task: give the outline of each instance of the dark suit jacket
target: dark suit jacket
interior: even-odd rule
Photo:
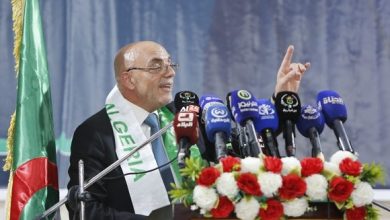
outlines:
[[[78,162],[81,158],[84,162],[85,180],[88,180],[117,160],[118,160],[115,149],[115,141],[113,132],[107,112],[104,108],[82,123],[76,130],[74,134],[71,146],[70,166],[68,171],[70,178],[68,185],[68,189],[73,186],[78,184]],[[86,219],[144,219],[145,216],[135,215],[132,203],[124,177],[113,180],[100,180],[86,190],[91,193],[93,200],[86,203],[85,214]],[[108,177],[119,176],[123,175],[121,168],[118,167],[106,176]],[[67,205],[69,211],[70,219],[73,219],[74,211]]]
[[[118,160],[115,149],[115,140],[110,121],[105,109],[104,108],[83,122],[76,130],[74,134],[71,146],[70,166],[68,171],[70,178],[68,185],[68,189],[78,184],[78,162],[81,158],[84,162],[84,166],[85,180],[88,180],[113,163]],[[134,210],[127,186],[124,177],[113,180],[101,180],[86,189],[91,193],[93,200],[86,203],[86,219],[145,219],[145,216],[135,215]],[[198,143],[199,149],[205,159],[211,157],[207,155],[204,143],[205,140],[200,136]],[[106,176],[108,177],[121,176],[124,174],[120,167],[118,167]],[[172,102],[166,106],[172,113],[176,111]],[[70,217],[72,219],[75,211],[67,204]]]

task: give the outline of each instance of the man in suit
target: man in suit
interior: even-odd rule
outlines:
[[[165,48],[153,41],[142,41],[124,46],[116,55],[114,65],[117,84],[106,99],[106,107],[82,123],[76,130],[72,141],[69,172],[70,180],[68,184],[68,188],[78,185],[78,162],[81,158],[84,162],[85,179],[88,180],[117,160],[127,153],[134,147],[136,143],[140,143],[150,135],[152,127],[146,121],[156,110],[161,123],[166,115],[171,114],[167,105],[172,99],[172,90],[176,67]],[[130,175],[123,177],[125,173],[149,170],[157,166],[157,156],[155,152],[151,152],[151,147],[146,147],[123,163],[104,178],[91,186],[87,190],[91,196],[85,207],[86,219],[145,219],[151,211],[169,204],[165,180],[170,178],[158,170],[145,174]],[[293,49],[290,45],[277,75],[277,82],[275,88],[275,94],[280,91],[287,90],[297,91],[301,77],[306,70],[308,64],[291,63]],[[67,203],[70,219],[77,215],[77,207]],[[171,176],[175,179],[175,172],[167,172]],[[165,139],[163,144],[168,145]],[[166,117],[172,119],[171,115]]]
[[[172,91],[175,72],[175,66],[166,50],[159,44],[149,41],[143,41],[127,45],[120,50],[115,58],[114,66],[117,85],[107,98],[106,107],[85,121],[76,129],[72,142],[69,172],[70,178],[68,188],[78,184],[78,162],[81,158],[84,162],[85,180],[89,179],[114,162],[122,155],[127,153],[126,149],[142,134],[124,134],[124,130],[136,129],[140,127],[146,137],[150,135],[150,130],[144,122],[149,114],[166,105],[172,100]],[[88,188],[93,200],[86,203],[86,219],[143,219],[149,212],[136,211],[134,205],[148,201],[146,197],[156,200],[156,194],[147,193],[149,191],[147,184],[152,188],[160,181],[159,188],[165,190],[161,184],[161,177],[158,170],[151,173],[157,173],[156,178],[149,183],[147,177],[153,174],[139,175],[133,175],[123,178],[123,167],[118,167],[107,176],[110,177],[121,177],[116,179],[99,181]],[[129,160],[137,170],[146,170],[157,166],[155,161],[152,166],[136,166],[154,160],[149,157],[154,154],[150,152],[145,153],[142,163],[138,159],[144,154],[142,149],[140,155],[134,155],[133,161]],[[153,209],[170,203],[166,191],[161,196],[160,203],[148,208]],[[114,114],[121,109],[123,119]],[[68,206],[71,219],[74,214],[74,210]],[[123,150],[122,154],[116,150],[121,143]],[[129,116],[133,120],[124,125]],[[132,188],[138,189],[131,193]],[[139,209],[146,209],[142,205]],[[120,103],[125,103],[121,108]],[[120,108],[114,110],[114,106]],[[130,116],[126,114],[132,112]]]

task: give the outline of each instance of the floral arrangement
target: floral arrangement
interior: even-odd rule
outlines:
[[[294,157],[276,158],[277,157],[260,156],[259,158],[249,157],[242,159],[228,156],[220,160],[217,165],[208,167],[201,159],[187,159],[185,168],[181,169],[183,180],[182,185],[173,185],[173,189],[169,193],[174,202],[180,202],[194,210],[200,209],[200,213],[205,217],[220,218],[230,217],[234,213],[237,218],[247,220],[251,219],[274,220],[302,216],[310,207],[309,202],[328,201],[334,202],[339,210],[344,211],[344,219],[352,220],[367,219],[378,219],[378,213],[372,204],[374,193],[372,186],[380,181],[384,183],[384,172],[381,166],[374,164],[363,164],[358,161],[357,156],[347,151],[338,151],[331,157],[329,163],[317,158],[308,157],[300,161]]]

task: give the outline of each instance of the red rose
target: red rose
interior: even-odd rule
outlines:
[[[277,200],[273,199],[270,199],[266,201],[267,207],[266,209],[262,208],[260,208],[260,210],[259,215],[261,220],[278,220],[283,216],[283,212],[284,212],[282,204]]]
[[[222,163],[223,168],[223,172],[227,172],[238,171],[240,170],[240,159],[234,157],[228,156],[223,158],[219,161]]]
[[[293,199],[304,195],[306,191],[307,185],[306,187],[306,183],[302,178],[295,174],[290,174],[286,176],[283,176],[282,186],[279,190],[280,198],[288,200]]]
[[[281,162],[280,158],[274,157],[265,157],[264,160],[264,165],[266,170],[275,173],[280,173],[282,169],[282,160]]]
[[[211,209],[211,213],[214,219],[215,218],[225,218],[229,216],[234,209],[234,206],[232,202],[225,196],[223,197],[219,197],[218,207]]]
[[[248,194],[259,196],[263,195],[262,194],[259,183],[258,183],[256,175],[255,175],[251,173],[242,173],[237,179],[237,184],[239,188],[239,189]]]
[[[360,208],[355,207],[354,208],[346,210],[346,214],[347,220],[364,220],[366,215],[366,211],[365,207],[358,207]]]
[[[350,196],[352,192],[354,187],[353,183],[347,180],[342,177],[336,177],[332,179],[330,183],[328,195],[329,199],[336,202],[343,202],[347,200]]]
[[[359,161],[355,161],[350,158],[346,158],[342,160],[339,166],[340,170],[344,173],[348,175],[357,176],[358,176],[361,174],[362,170],[362,165]]]
[[[323,169],[323,162],[320,158],[316,158],[310,157],[308,158],[304,158],[301,162],[302,169],[301,172],[302,176],[307,177],[311,175],[321,173]]]
[[[199,185],[210,186],[213,184],[220,175],[220,172],[214,167],[207,167],[202,170],[197,181],[197,182]]]

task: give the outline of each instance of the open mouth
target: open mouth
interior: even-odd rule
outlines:
[[[161,85],[160,83],[160,88],[164,89],[168,89],[171,90],[173,86],[173,84],[171,83],[162,83]]]

